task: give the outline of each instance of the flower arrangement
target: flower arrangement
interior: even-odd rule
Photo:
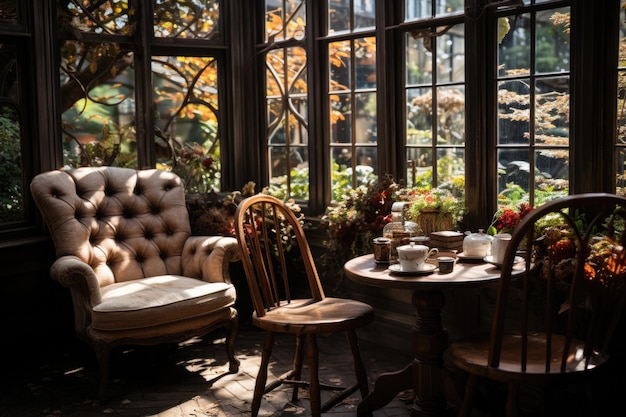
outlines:
[[[576,254],[578,249],[579,241],[573,237],[571,230],[554,227],[548,227],[544,233],[544,237],[535,253],[535,262],[540,271],[542,277],[546,278],[551,276],[557,279],[560,289],[568,289],[577,266]],[[611,277],[618,276],[623,277],[626,272],[626,254],[621,243],[616,240],[615,236],[607,235],[599,235],[592,238],[586,250],[587,254],[583,270],[585,280],[592,282],[600,286],[605,287],[612,286]]]
[[[437,188],[431,189],[420,188],[408,190],[407,199],[409,205],[407,212],[407,218],[418,223],[425,235],[429,235],[434,229],[447,230],[452,230],[463,215],[464,207],[460,199],[450,190],[446,188]],[[428,212],[436,214],[435,224],[430,224],[425,217]]]
[[[327,229],[327,234],[329,238],[325,243],[326,250],[320,261],[330,275],[342,270],[344,263],[352,257],[373,252],[373,239],[382,236],[384,227],[392,221],[391,206],[396,202],[406,202],[408,207],[405,213],[407,220],[418,222],[421,210],[432,209],[439,209],[442,216],[447,214],[451,219],[449,227],[453,228],[463,212],[464,202],[453,190],[441,188],[432,189],[420,188],[407,188],[395,182],[391,176],[387,175],[382,177],[377,181],[346,191],[340,203],[335,206],[328,207],[322,220]],[[459,184],[457,194],[464,188]]]
[[[512,233],[514,229],[525,216],[532,210],[532,206],[525,202],[521,202],[516,207],[504,206],[500,207],[493,217],[493,221],[487,230],[487,234],[494,235],[500,233]]]
[[[400,187],[390,176],[385,176],[380,181],[365,185],[346,191],[341,204],[328,208],[323,218],[330,240],[327,244],[333,247],[332,249],[355,254],[364,254],[373,249],[371,242],[374,237],[381,236],[384,226],[391,221],[391,206],[396,200]]]
[[[626,251],[624,247],[624,228],[623,219],[617,229],[614,223],[614,217],[610,217],[606,223],[594,229],[594,233],[588,240],[583,237],[584,218],[580,218],[574,223],[576,227],[551,224],[544,228],[541,237],[534,242],[533,255],[533,260],[539,281],[550,282],[554,285],[557,304],[559,308],[557,313],[562,313],[570,307],[573,295],[571,291],[574,278],[578,272],[582,274],[580,284],[583,288],[582,297],[576,296],[577,304],[584,309],[588,308],[586,303],[587,297],[601,297],[609,299],[614,291],[626,285]],[[583,251],[584,266],[579,270],[579,250]]]

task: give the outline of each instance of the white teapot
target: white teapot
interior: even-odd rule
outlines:
[[[479,229],[479,233],[471,233],[470,231],[466,231],[465,234],[466,235],[463,241],[463,252],[465,256],[478,257],[485,257],[491,253],[492,236],[488,235],[484,233],[484,229]]]

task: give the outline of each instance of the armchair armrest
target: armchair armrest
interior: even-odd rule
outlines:
[[[186,240],[182,255],[183,273],[184,276],[199,278],[208,282],[223,282],[230,283],[229,264],[240,260],[240,253],[236,238],[228,236],[192,236]]]
[[[51,267],[50,272],[52,279],[60,283],[61,285],[70,289],[75,316],[75,328],[76,332],[79,337],[88,339],[87,331],[91,323],[91,313],[93,306],[100,304],[102,300],[99,281],[93,268],[76,256],[69,255],[58,258]]]
[[[79,293],[85,302],[93,306],[101,303],[100,283],[93,268],[76,256],[62,256],[55,261],[51,267],[50,272],[51,277],[65,287],[69,288],[73,294]]]

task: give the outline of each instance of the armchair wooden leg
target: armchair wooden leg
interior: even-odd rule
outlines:
[[[265,392],[265,387],[267,380],[267,370],[273,349],[274,339],[274,333],[267,331],[265,335],[261,362],[256,381],[252,404],[251,407],[251,416],[254,417],[258,416],[260,408],[262,397]]]
[[[229,373],[235,373],[239,371],[240,361],[236,357],[234,351],[234,345],[239,328],[239,320],[237,314],[233,317],[232,317],[227,328],[226,345],[226,349],[229,361]]]
[[[309,394],[310,398],[311,414],[312,417],[321,417],[321,391],[319,377],[319,363],[317,341],[317,335],[313,334],[309,334],[307,337],[308,344],[307,345],[307,353],[309,366],[310,380]]]
[[[106,343],[96,341],[93,344],[93,346],[97,361],[99,366],[100,378],[98,390],[98,397],[100,401],[104,401],[108,399],[108,388],[110,368],[110,349]]]

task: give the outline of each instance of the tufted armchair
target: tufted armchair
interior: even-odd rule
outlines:
[[[109,373],[110,349],[120,345],[148,345],[166,342],[179,342],[194,336],[201,336],[220,328],[227,329],[226,345],[229,362],[229,372],[237,372],[239,363],[234,354],[234,339],[238,330],[238,316],[234,306],[237,294],[229,276],[229,263],[239,260],[239,251],[235,237],[211,236],[192,236],[182,182],[174,173],[158,170],[137,170],[113,167],[83,168],[47,172],[36,175],[31,184],[32,195],[48,227],[54,243],[57,259],[49,270],[52,278],[70,289],[74,308],[76,334],[93,346],[100,368],[99,396],[105,399]]]

